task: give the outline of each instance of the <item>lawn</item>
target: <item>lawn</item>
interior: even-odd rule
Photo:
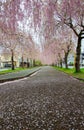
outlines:
[[[15,70],[12,70],[11,68],[7,70],[4,70],[0,71],[0,75],[9,73],[21,71],[29,68],[15,68]]]
[[[70,75],[79,79],[83,79],[84,81],[84,68],[81,68],[81,71],[77,73],[76,74],[74,67],[73,69],[69,68],[68,69],[57,67],[53,67],[58,70],[66,73]]]

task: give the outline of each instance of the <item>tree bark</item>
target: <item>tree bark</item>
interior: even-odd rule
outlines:
[[[12,56],[11,57],[12,69],[13,71],[15,69],[14,64],[14,56],[13,49],[11,50]]]
[[[22,55],[22,68],[24,68],[24,60]]]
[[[33,65],[35,68],[35,58],[33,61]]]
[[[76,55],[75,66],[76,72],[80,72],[80,60],[81,48],[81,35],[80,37],[79,35],[78,40],[76,51]]]
[[[27,68],[29,68],[29,62],[27,57]]]
[[[68,69],[68,62],[67,64],[68,53],[65,52],[65,68]]]
[[[62,64],[62,60],[60,60],[60,67],[62,68],[63,67]]]

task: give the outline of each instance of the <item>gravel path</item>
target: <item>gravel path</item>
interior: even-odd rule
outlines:
[[[79,81],[63,73],[59,72],[54,69],[50,67],[43,67],[37,74],[32,76],[25,79],[6,84],[0,85],[0,130],[84,130],[84,82]]]

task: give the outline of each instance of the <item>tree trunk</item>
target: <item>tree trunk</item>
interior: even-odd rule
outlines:
[[[12,69],[12,70],[16,69],[14,67],[14,55],[13,50],[11,50],[12,56],[11,57]]]
[[[33,65],[35,68],[35,58],[33,61]]]
[[[76,72],[80,72],[80,60],[81,48],[81,35],[80,37],[79,35],[78,40],[76,51],[76,55],[75,66]]]
[[[29,62],[27,57],[27,68],[29,68]]]
[[[68,53],[65,52],[65,68],[68,69],[68,62],[67,64]]]
[[[22,68],[24,68],[24,60],[22,55]]]
[[[60,67],[62,68],[63,67],[62,64],[62,60],[60,60]]]

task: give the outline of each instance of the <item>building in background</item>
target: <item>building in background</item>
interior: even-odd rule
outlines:
[[[84,52],[82,52],[80,58],[80,65],[83,66],[84,66]]]
[[[11,66],[11,58],[10,54],[6,53],[8,54],[5,53],[4,54],[0,54],[0,68],[10,68]],[[17,57],[14,57],[14,63],[15,67],[19,67],[19,61]]]

